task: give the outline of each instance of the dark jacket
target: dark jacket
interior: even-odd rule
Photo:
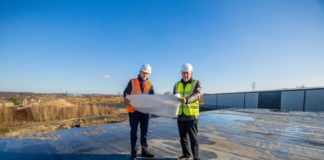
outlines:
[[[126,95],[130,95],[132,91],[132,84],[131,79],[128,84],[123,93],[123,96],[126,97]],[[139,74],[137,78],[139,79],[140,83],[140,85],[142,93],[143,93],[144,87],[144,85],[146,81],[141,78]],[[152,86],[151,84],[151,87],[149,91],[149,94],[154,94],[153,84]]]
[[[186,104],[188,104],[198,100],[200,100],[201,94],[201,88],[200,81],[197,80],[196,85],[195,87],[192,95],[186,98]],[[178,115],[178,120],[193,120],[198,118],[194,116],[187,116],[183,114],[179,116]],[[184,85],[185,87],[188,83],[192,83],[193,79],[191,78],[190,80],[186,82],[182,79],[181,80],[181,81]],[[173,92],[175,95],[177,91],[176,90],[176,86],[175,84],[173,91]]]

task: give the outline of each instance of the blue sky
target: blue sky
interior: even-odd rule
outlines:
[[[313,0],[231,0],[227,1],[205,0],[102,0],[28,0],[0,0],[0,91],[62,92],[85,93],[101,93],[114,94],[122,92],[130,78],[136,77],[141,64],[148,63],[152,65],[153,71],[151,78],[157,93],[171,91],[175,82],[180,79],[180,69],[182,64],[186,62],[192,63],[194,67],[194,77],[200,80],[204,93],[243,91],[251,90],[251,84],[255,80],[257,90],[287,88],[294,88],[303,84],[308,87],[324,86],[324,2]]]

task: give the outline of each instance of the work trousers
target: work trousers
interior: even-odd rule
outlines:
[[[149,121],[149,114],[147,114],[137,111],[136,111],[132,113],[129,113],[129,119],[131,130],[130,134],[131,148],[131,152],[132,156],[136,156],[137,152],[136,149],[137,135],[138,125],[140,125],[141,136],[140,138],[142,153],[146,153],[148,148],[147,140],[147,136]]]
[[[189,135],[191,149],[193,156],[193,157],[195,160],[199,160],[199,156],[198,152],[199,146],[197,138],[198,130],[198,121],[197,119],[193,120],[179,120],[179,118],[177,122],[178,124],[178,128],[180,137],[180,141],[184,157],[185,156],[190,156],[189,149],[188,141],[188,137]]]

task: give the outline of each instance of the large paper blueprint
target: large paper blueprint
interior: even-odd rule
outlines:
[[[181,95],[133,95],[129,96],[125,97],[130,100],[132,106],[136,108],[136,110],[141,111],[139,112],[148,113],[154,115],[166,117],[171,118],[176,118],[180,104],[180,103],[178,99]]]

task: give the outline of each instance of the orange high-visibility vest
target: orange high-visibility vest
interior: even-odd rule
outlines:
[[[151,82],[148,80],[146,80],[144,87],[143,94],[141,90],[140,81],[139,82],[138,78],[133,78],[132,80],[131,78],[132,90],[132,91],[130,95],[134,95],[149,94],[149,93],[151,86]],[[131,113],[135,112],[135,108],[132,106],[127,106],[127,111]]]

